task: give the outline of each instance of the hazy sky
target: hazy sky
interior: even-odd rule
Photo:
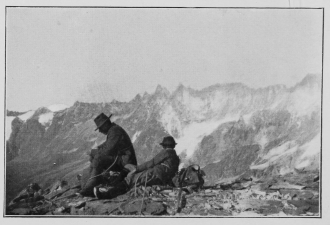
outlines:
[[[75,101],[110,101],[114,99],[125,101],[129,100],[137,94],[145,91],[152,93],[159,83],[172,91],[181,83],[192,88],[200,89],[217,83],[240,82],[255,88],[276,84],[294,85],[309,73],[322,73],[322,10],[300,9],[130,9],[117,9],[111,8],[101,9],[47,8],[7,8],[7,26],[6,47],[7,109],[22,111],[60,103],[70,105]]]

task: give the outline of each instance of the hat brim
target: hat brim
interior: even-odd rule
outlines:
[[[103,127],[104,123],[108,121],[108,119],[109,121],[112,115],[111,113],[110,115],[106,120],[105,119],[103,123],[98,126],[95,130],[96,132],[102,125]]]

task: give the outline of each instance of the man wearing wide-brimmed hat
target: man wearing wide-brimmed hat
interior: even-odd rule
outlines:
[[[130,138],[124,129],[118,125],[110,121],[112,114],[108,117],[103,112],[94,119],[96,126],[95,132],[97,129],[101,133],[108,136],[107,137],[106,141],[97,148],[92,150],[90,155],[90,159],[91,163],[89,171],[88,178],[86,182],[82,181],[82,189],[80,193],[85,196],[93,196],[93,188],[98,185],[102,182],[102,177],[100,176],[103,172],[111,167],[111,171],[115,171],[120,172],[120,176],[123,180],[129,171],[129,170],[124,167],[128,164],[137,165],[136,155]]]
[[[123,194],[135,186],[146,185],[146,186],[159,185],[170,185],[175,174],[178,170],[180,160],[176,153],[174,148],[176,144],[174,138],[171,136],[166,136],[160,144],[164,148],[154,158],[140,165],[135,168],[129,168],[130,172],[124,181],[120,182],[115,186],[108,189],[105,189],[101,187],[94,187],[94,195],[98,198],[102,199],[113,198],[118,195]],[[135,167],[130,165],[125,166],[128,167]]]

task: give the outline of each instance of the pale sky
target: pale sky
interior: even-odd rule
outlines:
[[[181,83],[192,88],[199,89],[218,83],[241,82],[251,87],[256,88],[277,84],[283,84],[289,87],[294,85],[310,73],[322,73],[322,9],[195,9],[191,8],[177,9],[121,9],[107,8],[103,9],[73,8],[7,8],[6,53],[7,109],[23,111],[59,103],[71,105],[77,100],[99,102],[117,100],[128,101],[139,93],[148,92],[152,94],[158,83],[172,91]]]

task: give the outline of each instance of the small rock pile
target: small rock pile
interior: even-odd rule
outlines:
[[[289,216],[310,216],[319,217],[319,181],[317,176],[303,176],[288,175],[265,179],[241,178],[233,180],[221,181],[215,185],[210,186],[206,186],[196,192],[191,192],[186,189],[180,190],[179,188],[155,186],[151,187],[139,187],[129,192],[114,199],[102,200],[89,197],[83,197],[76,194],[79,190],[79,186],[70,186],[65,182],[58,182],[51,188],[45,191],[43,195],[34,201],[25,199],[10,203],[7,207],[6,215],[41,215],[80,216],[84,215],[107,216],[165,216],[188,217],[199,217],[203,216],[212,217],[217,217],[240,216],[246,217],[277,216],[285,217]]]

